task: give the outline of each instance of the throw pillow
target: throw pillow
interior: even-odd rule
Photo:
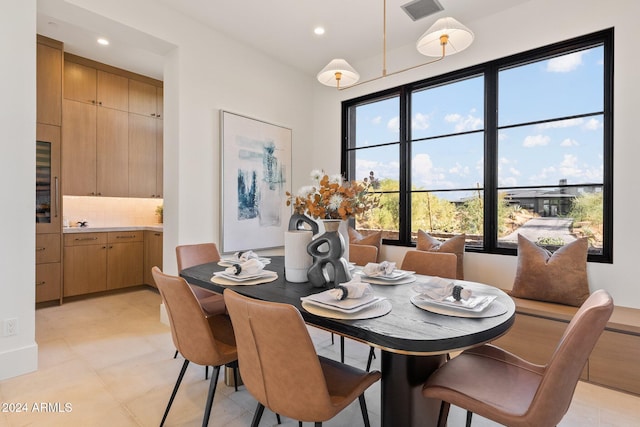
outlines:
[[[587,275],[587,261],[588,241],[586,237],[577,240],[563,246],[552,254],[548,251],[521,235],[518,235],[518,264],[513,288],[510,294],[515,297],[558,303],[573,306],[580,306],[588,297],[590,293]]]
[[[464,271],[463,262],[465,246],[466,236],[465,234],[455,236],[443,242],[433,237],[424,231],[419,229],[417,239],[417,245],[416,249],[431,252],[442,252],[455,254],[457,258],[457,267],[456,278],[460,280],[464,280]]]
[[[349,238],[349,243],[353,243],[363,245],[370,245],[380,249],[382,233],[381,231],[374,232],[370,234],[364,235],[359,232],[350,226],[348,230]]]

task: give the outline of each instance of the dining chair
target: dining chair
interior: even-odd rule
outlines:
[[[256,300],[226,289],[224,295],[237,339],[239,363],[242,367],[243,381],[250,394],[259,402],[251,426],[258,425],[265,407],[277,413],[302,422],[314,422],[316,427],[334,417],[358,397],[365,426],[370,426],[364,395],[365,390],[381,378],[380,371],[369,372],[317,355],[307,328],[298,309],[290,304]]]
[[[533,364],[496,346],[489,344],[467,350],[443,365],[428,378],[423,387],[423,395],[427,398],[443,400],[438,426],[445,426],[450,404],[467,410],[467,427],[470,426],[473,413],[510,427],[539,427],[554,426],[559,423],[569,408],[578,380],[591,352],[604,329],[613,311],[613,300],[605,290],[598,290],[591,294],[571,320],[548,363],[544,365]]]
[[[176,253],[178,272],[180,272],[187,268],[202,264],[219,261],[221,258],[220,254],[215,243],[199,243],[201,244],[180,245],[175,247]],[[220,314],[226,312],[226,308],[224,304],[224,299],[222,295],[198,286],[189,284],[204,312],[210,315]],[[208,379],[208,365],[205,368],[205,379]],[[178,356],[178,350],[175,351],[174,358]]]
[[[205,366],[213,366],[214,370],[211,377],[202,425],[207,426],[210,415],[219,375],[220,366],[225,365],[233,368],[235,382],[237,385],[237,361],[238,357],[233,329],[229,317],[223,314],[210,315],[204,312],[188,283],[181,277],[166,275],[157,267],[152,267],[152,275],[157,285],[166,308],[171,330],[172,339],[175,346],[185,359],[162,419],[160,426],[163,426],[187,368],[190,362]]]

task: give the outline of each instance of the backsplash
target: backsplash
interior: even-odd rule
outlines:
[[[107,227],[152,225],[159,223],[159,218],[156,214],[156,207],[163,204],[163,199],[100,197],[63,196],[63,218],[73,227],[81,220],[86,220],[89,227]]]

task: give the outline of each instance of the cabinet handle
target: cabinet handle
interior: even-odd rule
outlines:
[[[121,239],[121,238],[123,239],[134,238],[136,237],[135,233],[134,235],[122,235],[116,236],[117,239]]]
[[[102,105],[102,101],[100,101],[99,100],[98,105]]]
[[[87,100],[91,103],[94,104],[96,104],[96,101],[94,100]]]
[[[156,117],[159,118],[162,116],[160,114],[156,114]]]
[[[151,113],[151,116],[154,117],[157,115],[155,113]]]
[[[44,281],[40,281],[42,282],[36,282],[35,285],[38,286],[44,285],[47,283]]]
[[[161,233],[155,232],[157,233],[154,233],[155,236],[161,236]]]
[[[78,241],[85,241],[96,240],[99,238],[95,237],[85,237],[81,238],[76,238],[73,240]]]
[[[54,179],[55,184],[54,187],[55,194],[54,195],[54,204],[55,208],[54,213],[55,211],[55,216],[57,219],[59,210],[58,206],[59,184],[59,180],[57,176]]]
[[[44,247],[36,247],[36,251],[43,251],[47,248]]]

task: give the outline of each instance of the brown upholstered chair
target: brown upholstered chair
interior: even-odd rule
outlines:
[[[180,245],[176,247],[176,252],[178,272],[193,266],[213,262],[218,262],[221,258],[219,252],[215,243],[200,243],[202,244]],[[213,314],[225,312],[224,299],[222,295],[194,285],[190,285],[195,295],[206,313]]]
[[[349,261],[354,263],[360,266],[364,266],[368,263],[373,263],[377,262],[378,252],[378,247],[371,245],[364,245],[351,243],[349,246]]]
[[[246,297],[228,289],[224,292],[226,304],[237,336],[239,362],[244,383],[250,393],[259,403],[251,426],[257,426],[265,407],[275,412],[297,420],[315,422],[317,426],[333,417],[358,397],[365,425],[370,426],[363,392],[382,377],[379,371],[367,372],[317,355],[314,346],[300,312],[293,305],[256,300]]]
[[[569,408],[578,380],[589,356],[613,311],[613,300],[605,290],[597,290],[586,300],[570,322],[547,365],[535,365],[496,346],[486,345],[465,351],[445,364],[429,377],[423,388],[423,395],[428,398],[443,400],[439,425],[445,425],[450,403],[467,410],[467,426],[471,425],[471,414],[475,413],[496,422],[513,427],[541,427],[557,425]]]
[[[418,274],[454,279],[456,278],[457,260],[456,255],[452,253],[436,252],[430,252],[414,250],[410,250],[406,252],[401,265],[401,269],[406,270],[414,271]]]
[[[152,273],[161,295],[169,318],[172,339],[176,347],[185,359],[162,419],[160,426],[164,424],[185,372],[190,362],[206,366],[214,366],[204,413],[203,426],[207,426],[209,418],[221,365],[227,365],[234,368],[234,375],[237,385],[237,350],[232,326],[229,317],[223,314],[209,315],[203,311],[191,288],[183,278],[167,275],[161,272],[158,267],[153,267]]]

